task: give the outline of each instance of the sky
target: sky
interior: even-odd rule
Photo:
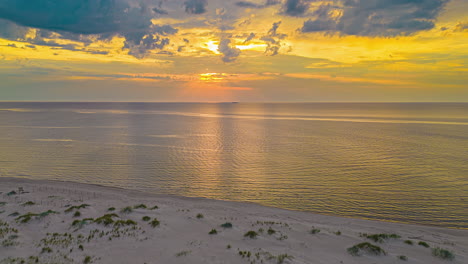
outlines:
[[[222,101],[271,102],[468,102],[468,0],[245,0],[0,0],[0,101],[109,101],[218,102]]]

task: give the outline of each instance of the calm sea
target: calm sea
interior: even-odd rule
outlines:
[[[207,103],[0,103],[0,172],[2,177],[23,177],[35,179],[55,179],[107,185],[160,193],[239,201],[248,201],[270,206],[342,216],[462,228],[468,228],[468,104],[422,103],[387,104],[383,103],[297,103],[293,104],[223,103]]]

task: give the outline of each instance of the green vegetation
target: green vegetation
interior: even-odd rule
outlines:
[[[9,224],[6,222],[2,222],[4,221],[0,220],[0,238],[3,238],[10,234],[17,234],[18,232],[18,230],[14,228],[11,228]]]
[[[211,235],[217,234],[218,233],[216,229],[212,229],[209,233]]]
[[[364,252],[375,255],[382,255],[380,254],[386,255],[386,252],[381,248],[380,247],[367,242],[362,242],[364,243],[357,244],[347,249],[348,253],[352,255],[353,256],[358,256],[362,255],[362,252]]]
[[[80,217],[81,215],[80,211],[76,211],[73,216],[74,217]]]
[[[197,217],[195,218],[200,219],[204,218],[204,215],[200,213],[195,216]]]
[[[160,208],[156,205],[152,207],[148,210],[153,210],[158,209]]]
[[[52,249],[49,247],[44,247],[43,249],[42,247],[41,254],[48,253],[52,253]]]
[[[407,261],[408,259],[406,256],[402,255],[396,257],[398,258],[398,259],[403,261]]]
[[[252,239],[256,238],[258,235],[258,233],[254,231],[249,231],[243,235],[245,236],[243,237],[248,237]]]
[[[86,256],[83,262],[85,264],[91,263],[91,257],[90,256]]]
[[[147,206],[144,204],[138,204],[140,205],[136,205],[132,208],[135,209],[147,209]]]
[[[23,202],[22,206],[30,206],[35,205],[35,203],[31,201],[29,201],[24,203]]]
[[[289,259],[289,260],[293,259],[293,256],[286,254],[281,254],[277,256],[276,255],[277,263],[280,264],[284,263],[285,260]]]
[[[228,222],[225,223],[220,225],[222,226],[220,227],[227,228],[232,228],[233,227],[232,223]]]
[[[7,204],[6,202],[0,202],[0,206],[3,206]]]
[[[229,249],[231,249],[231,245],[229,243],[226,248]]]
[[[314,228],[309,232],[312,234],[316,234],[320,233],[321,230],[319,229]]]
[[[51,214],[57,214],[57,212],[50,210],[48,210],[48,211],[37,214],[33,213],[28,213],[20,216],[15,219],[17,222],[24,223],[28,223],[33,217],[37,219],[43,218]]]
[[[413,245],[413,241],[411,240],[405,240],[404,243],[409,245]]]
[[[19,236],[15,234],[8,236],[8,238],[2,241],[1,244],[2,247],[6,247],[17,246],[19,243],[16,241],[15,241]]]
[[[429,244],[428,244],[425,242],[421,241],[417,244],[426,248],[429,248],[430,247]]]
[[[270,227],[269,228],[267,231],[268,235],[272,235],[276,233],[276,231]]]
[[[106,210],[108,211],[114,211],[117,209],[115,207],[111,207]]]
[[[84,249],[83,245],[80,244],[78,248],[82,251],[84,251]]]
[[[126,207],[122,209],[121,212],[121,213],[125,213],[128,214],[132,212],[133,212],[133,211],[132,207]]]
[[[361,237],[364,237],[369,239],[375,242],[383,243],[385,240],[390,239],[396,239],[400,238],[400,236],[396,234],[370,234],[372,235],[365,234],[361,234]]]
[[[15,217],[20,215],[20,213],[18,212],[14,212],[10,214],[7,216]]]
[[[90,206],[91,205],[85,204],[80,204],[82,205],[75,206],[71,206],[65,210],[65,213],[67,213],[71,212],[76,209],[76,210],[83,209]]]
[[[85,225],[89,224],[90,222],[94,222],[94,219],[92,218],[85,218],[87,219],[77,220],[73,221],[72,226],[75,227],[81,228]]]
[[[142,219],[144,221],[148,221],[152,219],[148,216],[143,216]]]
[[[114,223],[113,217],[120,217],[116,214],[107,214],[105,215],[95,219],[94,222],[98,224],[105,224],[103,225],[107,226],[111,224]]]
[[[38,216],[40,217],[38,218],[42,218],[47,216],[51,214],[58,214],[58,212],[50,210],[46,211],[41,213],[40,212]]]
[[[175,256],[178,257],[186,256],[192,252],[193,251],[182,251],[177,253],[176,252]]]
[[[438,257],[442,259],[449,260],[453,260],[455,257],[454,253],[446,249],[444,249],[437,247],[432,249],[432,255],[436,257]]]
[[[118,227],[117,228],[124,226],[134,226],[138,224],[135,221],[131,220],[119,220],[114,223],[114,227]]]
[[[149,224],[154,228],[159,226],[160,225],[160,221],[157,221],[159,220],[155,218],[155,219],[152,220]]]
[[[342,234],[341,231],[337,231],[336,233],[335,231],[335,235],[340,236]]]

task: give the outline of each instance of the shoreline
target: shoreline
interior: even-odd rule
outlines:
[[[185,200],[202,201],[223,202],[237,204],[246,204],[278,210],[282,210],[288,212],[302,213],[311,214],[317,216],[358,220],[375,222],[380,223],[402,224],[417,227],[429,227],[437,229],[465,230],[468,231],[468,228],[448,227],[427,224],[423,224],[399,221],[383,220],[374,218],[356,217],[336,215],[296,209],[291,209],[262,204],[249,201],[241,201],[217,199],[206,197],[186,196],[171,194],[159,194],[140,190],[114,186],[102,185],[104,184],[78,182],[63,180],[37,180],[28,178],[14,177],[0,177],[0,183],[4,180],[12,182],[17,181],[20,183],[24,180],[24,183],[47,184],[82,185],[82,187],[91,186],[98,188],[102,188],[117,191],[127,192],[130,194],[134,193],[138,195],[151,196],[157,198],[169,198]]]
[[[46,180],[34,180],[23,178],[6,178],[0,178],[0,203],[5,202],[0,207],[0,220],[19,231],[11,241],[14,245],[0,248],[0,264],[14,262],[5,262],[6,257],[21,258],[37,257],[40,264],[62,259],[62,263],[82,263],[88,255],[92,263],[262,263],[279,263],[279,257],[284,256],[283,263],[395,263],[401,261],[398,256],[406,256],[411,263],[445,263],[446,260],[433,256],[431,250],[438,247],[446,249],[456,255],[452,263],[465,263],[468,259],[468,230],[350,218],[264,206],[249,202],[222,201],[205,198],[148,193],[116,187],[66,181]],[[346,249],[367,241],[384,249],[387,255],[374,255],[364,251],[361,256],[352,256]],[[71,237],[64,245],[53,243],[41,246],[41,239],[55,241],[48,233],[66,234]],[[115,223],[121,219],[119,228],[102,225],[94,220],[111,213],[118,215],[111,219]],[[39,214],[49,210],[56,212],[44,217],[34,216],[26,223],[18,223],[18,217],[31,212]],[[397,234],[400,238],[384,238],[381,243],[362,236],[365,234]],[[154,228],[141,218],[145,216],[160,223]],[[6,195],[21,186],[26,193],[13,195]],[[80,240],[79,236],[88,237],[96,230],[102,237],[95,235],[87,241]],[[83,209],[72,209],[70,214],[65,212],[69,207],[88,204]],[[256,238],[243,237],[249,231],[257,232]],[[77,220],[85,222],[77,229],[71,225]],[[123,214],[122,209],[129,206],[132,212]],[[426,242],[431,248],[420,247],[419,242]],[[224,223],[232,223],[232,228],[220,227]],[[134,208],[142,203],[148,208]],[[48,247],[52,250],[48,253],[41,252]],[[159,209],[148,210],[155,204]],[[17,211],[17,217],[8,216]],[[107,211],[111,207],[116,207],[115,211]],[[410,239],[414,245],[405,244]],[[81,216],[73,215],[78,210]],[[216,234],[209,234],[215,228]],[[93,221],[83,220],[92,217]]]

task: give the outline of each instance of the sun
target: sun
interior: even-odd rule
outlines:
[[[249,50],[260,51],[264,51],[267,46],[267,44],[261,43],[250,43],[248,44],[239,44],[235,45],[236,48],[240,50]],[[206,48],[216,54],[220,54],[219,50],[219,41],[218,41],[211,40],[204,44]]]
[[[201,74],[200,75],[199,80],[207,82],[219,82],[227,78],[227,74],[223,73],[203,73]]]

